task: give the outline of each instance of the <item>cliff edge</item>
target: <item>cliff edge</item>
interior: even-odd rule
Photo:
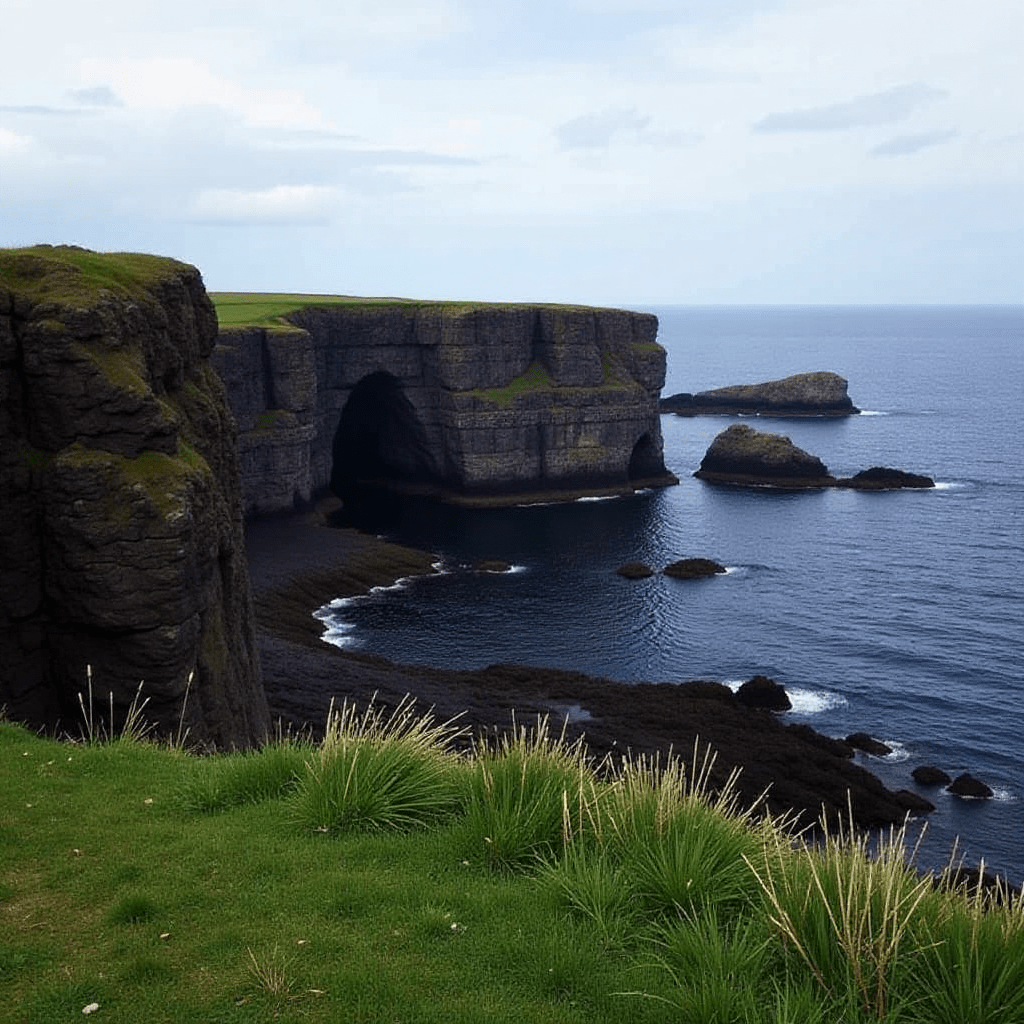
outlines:
[[[193,742],[246,747],[264,738],[270,725],[254,637],[234,425],[221,383],[208,361],[217,336],[216,316],[197,269],[168,259],[136,254],[98,254],[70,246],[0,250],[0,611],[0,704],[13,719],[74,730],[90,667],[99,719],[112,698],[116,731],[142,681],[146,717],[163,733],[186,727]]]
[[[344,500],[369,486],[431,494],[451,502],[493,504],[618,492],[678,482],[665,468],[658,402],[665,375],[665,350],[656,342],[657,318],[648,314],[586,307],[422,302],[332,297],[323,303],[293,296],[295,307],[263,325],[223,326],[214,360],[240,428],[240,457],[246,512],[268,512],[298,507],[329,487]]]

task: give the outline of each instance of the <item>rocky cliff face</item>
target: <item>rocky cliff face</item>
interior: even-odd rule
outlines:
[[[69,247],[0,251],[0,622],[0,703],[16,719],[72,729],[79,718],[77,694],[85,690],[90,665],[99,718],[113,695],[116,730],[142,680],[146,717],[165,732],[187,727],[193,740],[226,746],[250,744],[264,737],[270,725],[254,641],[234,428],[221,383],[207,361],[217,335],[216,318],[197,269],[148,255],[98,255]],[[189,675],[191,692],[181,712]]]
[[[676,482],[664,467],[658,401],[665,374],[665,351],[656,343],[657,319],[649,315],[605,309],[369,301],[345,306],[312,307],[288,315],[288,326],[223,330],[214,357],[240,428],[240,454],[246,510],[260,512],[289,508],[330,485],[342,497],[368,482],[429,492],[454,501],[511,501],[534,495],[552,496],[613,491]]]

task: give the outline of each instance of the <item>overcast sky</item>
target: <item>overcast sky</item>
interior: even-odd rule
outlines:
[[[209,288],[638,305],[665,303],[1019,303],[1024,290],[1024,0],[290,0],[50,0],[4,0],[0,96],[0,246],[69,242],[96,249],[158,252],[197,264]]]

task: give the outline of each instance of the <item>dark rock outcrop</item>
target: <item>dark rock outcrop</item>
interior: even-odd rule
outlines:
[[[992,798],[994,794],[989,786],[968,773],[963,773],[958,776],[946,787],[946,791],[957,796],[984,799]]]
[[[498,573],[510,572],[512,565],[506,561],[495,559],[484,559],[473,564],[472,569],[479,572]]]
[[[785,711],[791,709],[792,704],[784,688],[774,680],[763,675],[756,675],[739,687],[736,693],[737,700],[746,707],[761,708],[772,711]]]
[[[660,405],[661,412],[672,412],[683,416],[706,415],[753,415],[787,417],[802,416],[846,416],[860,413],[847,394],[848,381],[833,372],[811,372],[793,375],[786,378],[757,384],[730,386],[693,394],[682,393],[662,399]]]
[[[861,471],[849,478],[841,478],[836,481],[837,486],[863,490],[888,490],[910,488],[931,488],[935,486],[934,480],[926,475],[912,473],[886,467],[874,467]]]
[[[944,771],[934,766],[920,766],[912,771],[912,776],[915,781],[921,785],[930,786],[946,786],[952,781],[951,777]]]
[[[882,490],[935,487],[931,477],[882,467],[875,467],[861,472],[850,478],[835,478],[819,458],[798,447],[787,436],[762,432],[744,424],[734,424],[714,438],[694,476],[707,482],[749,486],[769,486],[789,489],[839,487],[866,490]]]
[[[192,741],[242,747],[264,738],[270,725],[256,651],[244,541],[235,431],[221,382],[207,362],[218,332],[215,314],[197,269],[164,258],[45,247],[0,251],[0,626],[0,702],[15,719],[73,730],[80,718],[77,694],[85,690],[90,665],[98,719],[112,693],[116,731],[142,680],[146,719],[165,733],[188,727]]]
[[[892,754],[892,748],[886,744],[875,739],[865,732],[856,732],[846,737],[846,742],[856,749],[860,750],[873,756],[882,757]]]
[[[584,307],[427,303],[398,300],[360,300],[344,305],[310,307],[288,314],[281,326],[223,330],[214,357],[240,428],[240,458],[246,510],[261,512],[291,509],[330,487],[344,498],[368,485],[433,494],[451,502],[498,504],[543,498],[626,492],[640,487],[678,482],[664,467],[658,400],[665,373],[665,350],[656,342],[657,320],[653,315]]]
[[[767,484],[784,487],[820,488],[834,485],[835,480],[821,460],[798,447],[786,436],[760,432],[745,424],[734,424],[718,435],[712,442],[694,476],[705,481],[751,485]]]
[[[686,558],[672,562],[663,569],[663,573],[671,578],[678,579],[698,579],[726,573],[726,568],[713,560],[704,558]]]
[[[638,561],[625,563],[617,569],[616,573],[624,578],[634,580],[648,578],[654,574],[654,570],[648,564]]]

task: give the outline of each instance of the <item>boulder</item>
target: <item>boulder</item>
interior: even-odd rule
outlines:
[[[474,563],[472,567],[475,571],[481,572],[498,573],[505,573],[511,571],[511,564],[504,560],[492,559],[485,559]]]
[[[835,485],[847,488],[865,490],[881,490],[923,488],[931,488],[935,486],[934,480],[928,476],[886,467],[873,467],[859,472],[852,477],[838,479]]]
[[[774,680],[763,675],[756,675],[738,687],[736,695],[738,701],[748,707],[762,708],[773,711],[785,711],[791,708],[792,704],[783,687]]]
[[[802,488],[817,488],[831,486],[836,482],[821,460],[798,447],[787,436],[760,432],[745,424],[734,424],[714,438],[694,476],[708,482]]]
[[[633,561],[620,566],[616,571],[617,574],[625,578],[633,580],[647,578],[654,574],[654,570],[645,563],[637,561]]]
[[[922,766],[915,768],[912,772],[912,776],[916,782],[922,785],[929,786],[946,786],[952,781],[951,777],[945,772],[938,768],[933,766]]]
[[[675,579],[694,579],[705,578],[727,572],[726,568],[720,564],[712,560],[704,558],[686,558],[672,562],[662,570],[665,575]]]
[[[984,799],[990,799],[994,794],[990,787],[968,773],[964,773],[956,777],[946,788],[946,791],[957,796]]]
[[[235,427],[222,386],[208,362],[218,332],[215,312],[196,268],[167,259],[133,254],[97,254],[71,246],[0,251],[0,602],[0,703],[14,719],[77,733],[80,716],[78,699],[91,675],[97,717],[113,703],[112,731],[119,730],[142,681],[145,716],[162,734],[187,729],[192,742],[243,748],[263,739],[271,728],[255,643],[250,585],[245,554]]]
[[[936,808],[930,801],[918,794],[910,790],[902,789],[895,792],[895,797],[908,812],[915,815],[932,813]]]
[[[856,732],[846,737],[846,742],[856,749],[860,750],[874,756],[886,756],[892,753],[892,748],[886,744],[873,738],[869,734],[862,732]]]
[[[686,416],[707,415],[816,416],[846,416],[860,413],[848,397],[848,381],[834,372],[809,372],[757,384],[729,386],[693,394],[681,393],[661,400],[660,410]]]

